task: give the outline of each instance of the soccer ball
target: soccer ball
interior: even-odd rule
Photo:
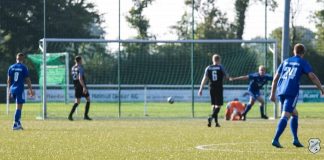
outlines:
[[[174,98],[171,96],[167,98],[168,103],[173,104],[174,102]]]

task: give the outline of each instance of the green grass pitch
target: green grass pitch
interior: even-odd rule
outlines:
[[[235,122],[220,120],[222,126],[218,128],[206,126],[206,116],[209,112],[209,104],[197,104],[197,118],[190,118],[191,104],[180,104],[172,106],[162,106],[165,104],[150,104],[148,108],[148,116],[143,116],[143,104],[124,104],[121,118],[117,118],[118,108],[115,104],[92,104],[91,116],[95,119],[91,121],[82,121],[83,103],[74,122],[70,122],[66,118],[71,105],[57,104],[49,104],[49,113],[49,120],[36,120],[35,118],[40,110],[39,105],[27,103],[24,109],[22,121],[25,131],[11,131],[14,106],[11,104],[10,115],[6,115],[4,103],[0,105],[0,159],[100,159],[150,159],[175,159],[220,159],[224,160],[245,159],[251,160],[256,159],[282,160],[301,159],[324,159],[323,141],[321,144],[322,150],[315,155],[308,150],[308,139],[317,138],[324,141],[324,105],[320,103],[311,103],[299,104],[298,109],[300,115],[299,128],[299,137],[305,148],[295,148],[292,144],[290,129],[288,125],[280,140],[284,148],[279,150],[271,146],[271,142],[278,120],[264,120],[258,119],[258,108],[256,104],[251,111],[251,118],[244,122]],[[181,111],[176,107],[183,107]],[[175,118],[178,113],[180,118]],[[112,113],[101,113],[108,111]]]

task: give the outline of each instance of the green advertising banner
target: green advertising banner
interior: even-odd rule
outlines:
[[[46,58],[46,62],[47,66],[46,65],[47,83],[49,85],[64,85],[66,82],[66,71],[65,56],[68,54],[66,53],[48,53]],[[43,59],[42,54],[29,54],[28,57],[36,67],[39,79],[39,84],[42,85],[43,79],[43,69],[42,64]]]
[[[308,90],[303,90],[302,94],[303,100],[303,102],[324,102],[324,97],[321,97],[320,92],[318,89],[312,89]]]
[[[65,82],[66,78],[66,69],[65,65],[50,65],[48,66],[47,67],[47,73],[46,71],[47,77],[47,84],[50,85],[61,85],[67,83]],[[42,84],[43,80],[43,67],[40,68],[39,84]]]

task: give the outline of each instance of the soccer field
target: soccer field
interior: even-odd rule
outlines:
[[[250,119],[244,122],[233,122],[220,120],[222,127],[218,128],[213,127],[208,129],[205,118],[117,118],[95,119],[92,121],[85,121],[78,119],[72,122],[62,118],[44,120],[36,120],[27,115],[22,121],[25,130],[21,131],[11,131],[12,119],[12,115],[3,115],[3,110],[0,118],[0,141],[1,145],[0,150],[1,159],[142,159],[243,159],[290,159],[324,159],[324,151],[321,151],[316,154],[311,153],[308,149],[308,140],[311,138],[318,138],[324,141],[324,117],[321,113],[324,108],[319,104],[302,104],[298,106],[299,112],[301,116],[299,123],[299,135],[301,142],[306,146],[303,148],[295,148],[292,144],[291,133],[288,125],[281,139],[281,144],[285,147],[282,149],[277,149],[271,146],[271,140],[273,136],[277,122],[277,120],[272,120]]]

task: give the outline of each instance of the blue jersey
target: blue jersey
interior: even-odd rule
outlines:
[[[280,97],[280,95],[289,96],[294,96],[298,95],[299,91],[300,79],[303,74],[307,74],[313,71],[310,65],[307,61],[303,59],[299,56],[294,56],[287,59],[282,63],[280,65],[277,72],[280,76],[277,86],[277,92]]]
[[[257,72],[250,74],[248,76],[250,82],[249,83],[248,91],[249,91],[253,93],[258,93],[263,86],[264,85],[268,82],[266,81],[272,81],[273,77],[268,74],[266,74],[262,76]]]
[[[17,63],[12,65],[11,65],[8,70],[8,75],[10,78],[11,79],[10,84],[10,92],[13,94],[18,94],[23,93],[24,89],[24,87],[25,77],[26,79],[29,75],[27,67],[23,64],[21,63]]]

